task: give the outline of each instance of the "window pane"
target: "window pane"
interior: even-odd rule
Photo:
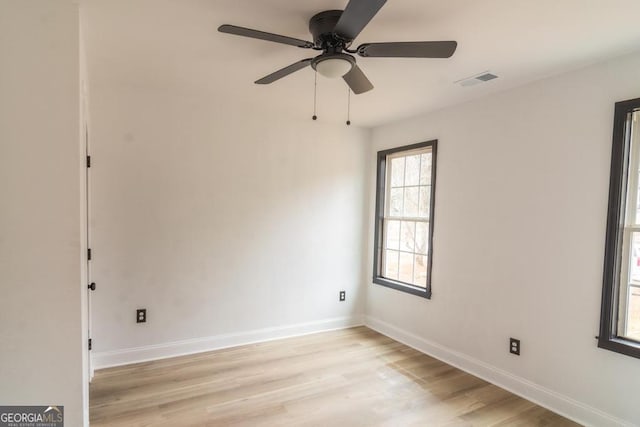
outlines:
[[[428,218],[430,213],[429,211],[430,207],[430,192],[431,186],[419,186],[419,203],[418,216],[422,218]]]
[[[417,222],[416,227],[415,252],[421,254],[428,254],[428,239],[429,223]]]
[[[431,183],[432,154],[430,153],[426,154],[421,154],[421,162],[420,183],[422,185],[430,185]]]
[[[389,216],[398,217],[402,216],[403,208],[403,200],[404,188],[396,188],[390,190],[389,201]]]
[[[401,252],[400,254],[399,267],[399,274],[398,279],[403,282],[409,283],[413,283],[413,272],[414,256],[413,254]]]
[[[629,290],[629,299],[627,321],[627,332],[626,337],[633,339],[640,342],[640,287],[632,286]]]
[[[624,311],[619,314],[626,320],[624,331],[620,331],[622,336],[632,339],[640,341],[640,287],[636,285],[640,285],[640,232],[631,232],[631,244],[629,260],[629,283],[621,287],[621,297],[624,295],[627,299],[627,305],[625,307],[621,301],[621,309],[624,310],[626,308],[626,314]]]
[[[404,185],[404,179],[405,159],[403,156],[398,158],[393,158],[391,161],[391,187],[399,187]]]
[[[420,169],[420,155],[414,155],[412,156],[407,156],[405,166],[405,180],[404,185],[406,186],[419,185]]]
[[[637,183],[639,188],[635,189],[637,197],[636,199],[635,214],[635,224],[640,224],[640,174],[639,172],[637,179]]]
[[[405,221],[401,221],[400,249],[400,250],[413,252],[415,245],[415,222]]]
[[[383,276],[387,278],[397,280],[398,278],[398,266],[399,252],[389,250],[385,250],[385,270]]]
[[[640,284],[640,233],[636,232],[633,232],[632,235],[629,272],[629,281],[632,283]]]
[[[398,250],[400,245],[400,221],[392,220],[387,222],[387,227],[385,237],[386,235],[386,243],[385,247],[388,249]]]
[[[426,287],[427,271],[427,257],[422,255],[416,255],[415,257],[414,274],[414,278],[413,283],[417,286]]]
[[[419,191],[419,187],[409,187],[404,189],[404,217],[414,217],[418,216]]]

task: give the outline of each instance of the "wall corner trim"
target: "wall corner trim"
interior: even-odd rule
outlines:
[[[219,335],[145,346],[109,351],[91,353],[92,362],[91,367],[96,370],[112,367],[161,359],[211,351],[232,347],[257,343],[286,338],[359,326],[363,326],[363,315],[358,315],[332,318],[309,322]]]
[[[417,350],[500,387],[563,416],[586,426],[609,427],[634,427],[633,423],[623,420],[566,396],[479,360],[423,338],[371,316],[365,316],[364,321],[365,326]]]

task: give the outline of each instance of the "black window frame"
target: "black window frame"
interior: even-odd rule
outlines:
[[[437,139],[380,151],[379,150],[377,156],[375,222],[373,276],[373,283],[425,298],[431,299],[432,268],[433,258],[434,213],[435,199],[437,156]],[[431,179],[431,194],[429,210],[429,228],[427,257],[427,279],[426,288],[421,288],[414,285],[386,278],[381,275],[382,259],[384,238],[383,234],[385,198],[386,194],[386,160],[387,156],[395,153],[420,149],[431,147],[432,162]]]
[[[617,330],[619,307],[619,296],[623,238],[627,191],[631,136],[629,123],[630,117],[633,113],[640,110],[640,98],[615,103],[614,117],[608,209],[606,233],[600,329],[598,340],[598,347],[634,357],[640,358],[640,342],[618,335]]]

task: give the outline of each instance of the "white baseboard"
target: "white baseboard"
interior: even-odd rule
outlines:
[[[513,393],[585,426],[614,427],[626,426],[633,427],[633,423],[623,420],[561,394],[474,358],[418,336],[385,322],[369,316],[365,316],[365,325],[378,332],[415,349],[507,390]]]
[[[91,362],[92,371],[105,368],[166,358],[180,356],[267,341],[357,326],[363,325],[362,316],[349,316],[285,326],[268,328],[243,332],[226,334],[208,337],[177,341],[167,343],[112,351],[98,352],[91,354]]]

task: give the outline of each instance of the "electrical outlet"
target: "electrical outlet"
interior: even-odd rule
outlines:
[[[346,292],[344,291],[340,291],[339,294],[339,301],[345,301],[346,299]]]
[[[146,309],[137,309],[136,314],[136,322],[139,323],[145,323],[147,318],[146,313]]]
[[[520,355],[520,339],[510,338],[510,352],[511,354]]]

